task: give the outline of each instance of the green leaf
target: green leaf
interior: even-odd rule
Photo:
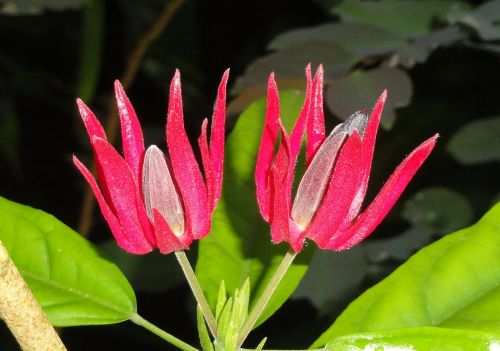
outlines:
[[[453,8],[448,15],[448,20],[452,23],[459,23],[472,28],[478,33],[479,37],[485,40],[496,40],[500,39],[500,27],[499,23],[500,17],[500,0],[486,1],[472,11],[468,11],[467,9]]]
[[[442,187],[431,187],[418,191],[412,198],[405,202],[402,212],[402,217],[404,218],[415,226],[424,226],[431,229],[434,233],[444,233],[456,230],[470,224],[473,217],[473,209],[467,198],[461,194],[450,189]]]
[[[248,66],[244,74],[238,78],[232,92],[236,94],[240,93],[246,88],[253,85],[267,82],[270,72],[275,72],[277,80],[285,79],[290,80],[298,78],[305,81],[305,67],[309,62],[314,67],[321,63],[328,68],[327,75],[337,75],[346,72],[358,62],[361,60],[361,57],[350,52],[338,45],[333,43],[322,43],[322,45],[317,45],[313,42],[306,42],[289,48],[275,52],[264,57],[258,59]]]
[[[461,2],[444,0],[439,1],[429,0],[386,0],[376,1],[344,0],[339,5],[332,8],[332,12],[339,15],[344,21],[371,24],[406,38],[415,38],[426,34],[430,32],[434,23],[440,21],[444,22],[448,13],[453,6],[461,5],[465,7]]]
[[[200,340],[200,344],[201,346],[203,351],[214,351],[214,347],[212,342],[207,328],[206,323],[200,308],[197,305],[197,327]]]
[[[500,116],[486,119],[476,120],[464,126],[455,133],[447,146],[448,150],[458,162],[466,165],[475,164],[493,161],[500,161]]]
[[[54,217],[42,211],[12,202],[0,197],[0,238],[52,324],[58,326],[93,325],[116,323],[126,320],[136,311],[136,300],[133,290],[124,276],[115,265],[103,257],[102,253],[86,240]]]
[[[262,220],[257,208],[254,181],[254,169],[264,121],[265,101],[260,100],[249,107],[239,118],[226,143],[223,194],[214,215],[211,235],[200,241],[196,273],[205,294],[213,309],[216,305],[220,283],[223,279],[227,290],[230,295],[248,278],[252,287],[251,306],[260,294],[276,269],[288,248],[287,244],[275,245],[271,243],[269,225]],[[304,250],[287,272],[280,285],[268,304],[258,323],[262,322],[270,316],[282,305],[295,289],[306,271],[312,250]],[[281,93],[281,115],[286,127],[290,129],[298,115],[304,100],[304,94],[295,90]]]
[[[338,301],[347,296],[352,296],[364,279],[368,269],[363,247],[359,245],[349,250],[338,252],[334,252],[326,250],[317,250],[314,254],[308,270],[297,289],[293,294],[293,298],[307,298],[317,309],[322,314],[328,313],[337,303],[345,301]]]
[[[407,41],[398,36],[379,27],[370,24],[350,23],[330,23],[308,28],[293,30],[277,36],[267,47],[272,50],[279,50],[294,47],[308,43],[313,42],[320,46],[325,43],[331,43],[340,46],[351,53],[363,56],[380,55],[389,53],[407,45]]]
[[[423,351],[433,350],[448,351],[486,351],[497,350],[500,346],[500,335],[474,331],[459,330],[440,328],[422,327],[424,328],[410,328],[398,329],[381,332],[365,333],[345,336],[335,339],[327,344],[327,349],[334,351],[391,350],[400,350]]]
[[[449,235],[421,250],[380,283],[368,290],[357,299],[341,314],[333,325],[314,343],[313,347],[322,346],[337,337],[352,334],[403,328],[428,326],[496,333],[500,333],[500,256],[500,202],[476,224]]]
[[[391,68],[380,68],[368,71],[363,71],[357,70],[347,76],[335,79],[327,90],[326,97],[326,103],[329,108],[335,115],[344,120],[356,111],[372,108],[377,99],[384,89],[388,89],[388,98],[384,108],[382,120],[382,125],[387,128],[390,128],[394,122],[396,117],[395,112],[396,108],[407,106],[410,102],[412,94],[412,83],[407,73],[401,69]]]
[[[220,284],[220,286],[216,305],[215,312],[215,317],[218,322],[218,320],[220,315],[226,303],[227,299],[224,280],[222,280]]]

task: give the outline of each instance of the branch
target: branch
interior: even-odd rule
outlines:
[[[5,322],[19,344],[24,351],[66,351],[65,346],[39,306],[29,288],[9,256],[2,242],[0,240],[0,316]]]

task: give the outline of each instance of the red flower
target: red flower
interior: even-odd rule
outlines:
[[[361,214],[360,211],[366,192],[374,150],[376,135],[387,93],[383,92],[369,116],[364,112],[357,112],[343,123],[334,128],[330,135],[325,138],[323,106],[323,67],[319,67],[313,81],[309,65],[306,69],[307,82],[305,103],[289,137],[280,120],[279,96],[273,73],[269,79],[265,125],[259,150],[255,176],[258,205],[263,218],[271,224],[271,236],[274,243],[287,241],[295,252],[301,251],[306,238],[314,240],[321,249],[341,250],[348,249],[370,235],[391,209],[409,182],[434,148],[438,134],[421,144],[398,166],[370,205]],[[292,187],[295,165],[305,131],[307,139],[306,156],[306,169],[292,203]],[[280,131],[281,139],[276,156],[273,151]]]
[[[226,87],[229,70],[224,73],[219,87],[213,115],[210,140],[210,145],[207,141],[207,119],[203,121],[201,134],[198,141],[201,153],[205,178],[203,177],[184,129],[180,74],[177,70],[170,85],[170,95],[167,115],[166,136],[169,159],[165,156],[159,148],[152,145],[145,152],[142,131],[135,112],[120,83],[115,81],[115,92],[121,124],[121,129],[124,159],[108,141],[103,128],[91,110],[78,98],[77,103],[94,152],[97,172],[98,182],[85,166],[74,156],[73,161],[93,190],[101,210],[119,246],[128,252],[136,254],[145,254],[157,246],[162,253],[188,248],[193,239],[200,239],[209,233],[211,225],[211,216],[221,193],[223,165]]]

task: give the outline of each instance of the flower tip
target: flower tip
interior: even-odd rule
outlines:
[[[380,101],[385,104],[386,98],[387,100],[388,93],[387,89],[384,89],[382,93],[379,98]]]
[[[117,78],[114,82],[114,86],[116,95],[120,94],[122,95],[124,91],[123,87],[121,83]]]

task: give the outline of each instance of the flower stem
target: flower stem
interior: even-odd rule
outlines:
[[[268,302],[292,263],[297,254],[291,249],[284,256],[282,261],[274,273],[249,315],[242,327],[239,333],[237,344],[237,349],[241,346],[262,313]]]
[[[134,314],[129,318],[132,322],[146,329],[173,345],[184,351],[199,351],[198,349],[188,344],[174,336],[166,332],[155,325],[146,320],[138,314]]]
[[[214,339],[217,339],[217,323],[203,292],[194,272],[184,251],[176,251],[175,254],[178,261],[188,282],[191,289],[210,330],[211,334],[213,335]]]

